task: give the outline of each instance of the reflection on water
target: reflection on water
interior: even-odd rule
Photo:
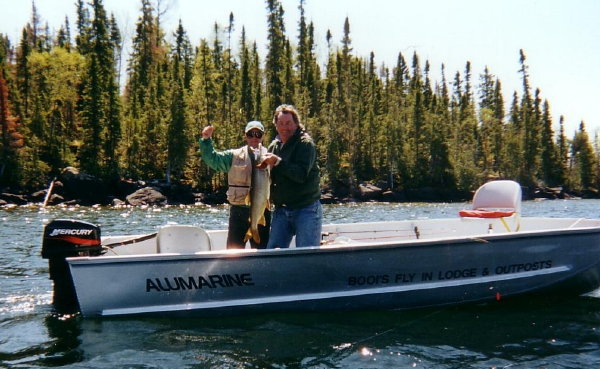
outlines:
[[[93,367],[109,367],[109,363],[137,367],[155,367],[157,361],[171,367],[345,367],[353,368],[380,367],[456,368],[469,366],[480,367],[504,367],[520,363],[528,367],[544,367],[550,362],[580,363],[570,367],[591,367],[599,363],[600,343],[597,328],[600,322],[600,303],[597,299],[584,298],[565,301],[512,301],[434,310],[290,314],[205,319],[183,318],[59,319],[55,317],[46,319],[49,335],[56,340],[47,356],[35,364],[59,364],[55,352],[63,353],[60,359],[64,363],[84,362]]]
[[[42,226],[53,218],[74,218],[100,224],[104,235],[149,233],[166,223],[197,224],[209,229],[223,228],[227,222],[227,206],[211,207],[128,208],[122,209],[85,208],[50,208],[43,211],[32,208],[0,209],[0,280],[0,367],[153,368],[389,368],[394,367],[429,368],[540,368],[587,368],[600,366],[600,290],[589,296],[565,300],[529,299],[496,302],[482,305],[411,311],[389,311],[260,315],[211,319],[187,318],[155,318],[84,319],[79,316],[58,316],[51,307],[51,288],[46,261],[40,258]],[[325,205],[325,222],[348,222],[453,217],[468,204],[368,204]],[[527,202],[523,204],[523,216],[582,217],[600,217],[600,200]]]

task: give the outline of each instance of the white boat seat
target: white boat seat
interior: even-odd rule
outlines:
[[[486,183],[480,187],[475,193],[473,200],[472,209],[460,210],[459,215],[464,218],[499,218],[510,232],[510,228],[504,218],[514,217],[514,230],[519,230],[519,217],[521,209],[522,191],[520,186],[517,182],[509,180],[498,180]]]
[[[202,228],[190,225],[167,225],[160,228],[157,235],[157,249],[158,253],[193,253],[201,251],[211,251],[211,241],[207,232]]]

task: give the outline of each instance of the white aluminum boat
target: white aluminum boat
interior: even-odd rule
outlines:
[[[194,315],[244,314],[257,312],[368,309],[407,309],[499,300],[524,294],[577,295],[596,290],[600,285],[600,220],[572,218],[548,218],[520,217],[521,191],[519,185],[511,181],[495,181],[482,186],[476,193],[472,209],[463,212],[454,219],[418,220],[324,225],[321,244],[313,247],[264,250],[225,250],[226,230],[205,230],[197,226],[171,225],[160,228],[156,234],[100,237],[100,229],[92,224],[68,220],[56,220],[47,225],[44,234],[43,256],[49,259],[51,277],[54,281],[55,303],[59,309],[76,308],[85,316],[180,313]]]

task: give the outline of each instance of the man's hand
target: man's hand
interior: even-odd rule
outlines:
[[[262,161],[256,166],[260,169],[264,169],[268,166],[269,168],[273,168],[281,159],[276,155],[272,153],[267,153],[262,157]]]
[[[204,127],[202,131],[202,138],[207,139],[211,138],[214,128],[212,125],[207,125],[209,126]]]

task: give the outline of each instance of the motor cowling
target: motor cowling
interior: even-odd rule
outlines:
[[[42,252],[42,257],[48,259],[59,257],[88,256],[99,256],[102,250],[100,228],[96,225],[84,221],[60,219],[52,221],[45,226],[43,239]]]
[[[42,254],[43,258],[48,259],[50,279],[54,281],[54,295],[53,302],[56,308],[61,312],[72,312],[78,310],[78,303],[72,279],[66,258],[78,256],[99,256],[102,252],[100,227],[87,222],[76,220],[57,219],[52,221],[45,226],[43,235]]]

